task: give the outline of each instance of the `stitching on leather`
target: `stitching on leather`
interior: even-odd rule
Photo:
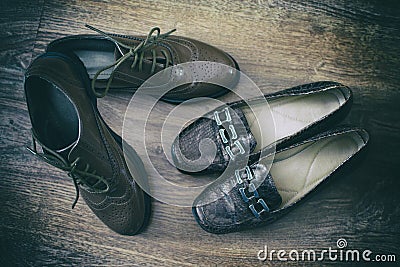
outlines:
[[[306,123],[310,123],[314,121],[315,120],[309,119],[311,120],[306,120],[304,117],[304,119],[293,117],[288,114],[284,113],[283,112],[272,109],[272,111],[278,114],[283,116],[284,117],[293,121],[301,122]]]
[[[299,191],[294,190],[290,190],[276,187],[278,191],[280,191],[288,193],[296,193],[296,195]]]
[[[310,123],[314,120],[307,120],[293,117],[281,111],[276,110],[276,108],[280,107],[283,105],[298,101],[308,96],[303,96],[298,98],[297,98],[290,101],[286,101],[283,103],[278,104],[278,105],[271,108],[272,111],[277,113],[287,118],[295,121],[307,123]],[[334,95],[336,99],[335,99],[339,105],[339,107],[335,107],[334,111],[341,107],[340,103],[335,94],[327,92],[328,93]],[[332,111],[327,114],[334,112]],[[273,103],[270,104],[273,105]]]
[[[196,57],[193,59],[196,59],[196,61],[199,57],[199,50],[197,46],[192,42],[186,39],[181,39],[178,37],[174,37],[176,38],[169,38],[168,40],[169,42],[173,42],[177,44],[179,44],[186,47],[190,52],[191,50],[191,58],[194,58],[192,57],[193,55],[193,49],[192,49],[186,44],[188,43],[195,49]],[[185,45],[184,43],[185,41],[186,43]]]
[[[139,81],[140,85],[141,84],[146,81],[146,80],[136,77],[133,75],[125,72],[119,71],[121,70],[116,70],[116,74],[115,78],[119,78],[117,79],[124,81],[128,83],[134,83],[131,81],[126,79],[125,77],[133,78],[134,80]]]

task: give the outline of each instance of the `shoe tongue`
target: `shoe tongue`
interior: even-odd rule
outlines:
[[[138,86],[150,77],[154,73],[151,71],[153,62],[152,52],[149,50],[144,53],[144,56],[142,62],[142,69],[139,68],[140,64],[140,54],[137,55],[138,59],[136,66],[132,69],[132,65],[134,61],[134,57],[130,57],[119,65],[117,68],[115,67],[111,70],[117,70],[120,72],[130,75],[134,77],[126,78],[127,82],[135,84],[139,82]],[[115,46],[114,55],[115,61],[119,60],[125,54],[129,53],[129,49],[122,47]],[[155,73],[164,69],[164,65],[160,63],[155,63]],[[157,58],[159,57],[164,58],[159,50],[159,48],[155,48]]]
[[[279,208],[282,202],[282,198],[278,191],[276,187],[273,179],[269,171],[265,165],[261,164],[257,164],[251,168],[255,177],[254,185],[258,186],[257,190],[259,197],[263,199],[271,210],[275,210]],[[261,184],[256,181],[262,181]],[[266,178],[263,180],[264,176]]]
[[[148,59],[152,60],[152,50],[154,50],[156,52],[156,56],[159,57],[164,57],[161,51],[162,49],[163,51],[162,47],[158,46],[156,46],[151,49],[146,50],[144,55],[144,59]],[[116,61],[117,60],[130,51],[129,50],[129,49],[124,47],[118,46],[120,45],[115,45],[114,53],[114,57]],[[130,61],[130,63],[131,65],[133,61]],[[138,44],[137,42],[134,46]],[[167,51],[169,51],[168,49]],[[150,62],[149,64],[151,64]]]

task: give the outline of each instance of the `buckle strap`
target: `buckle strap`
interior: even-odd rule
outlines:
[[[240,194],[244,202],[249,203],[249,208],[250,210],[256,218],[260,218],[261,214],[265,212],[269,212],[270,209],[263,198],[261,198],[253,181],[255,177],[248,165],[243,168],[235,170],[235,177],[238,184],[243,186],[239,188]],[[220,128],[218,132],[220,136],[223,143],[228,145],[224,147],[231,160],[235,160],[235,157],[242,154],[245,154],[245,150],[242,144],[238,138],[238,135],[234,125],[232,123],[232,117],[228,107],[226,107],[220,111],[214,111],[214,119]],[[227,131],[224,125],[226,125],[230,132],[230,139],[232,143],[230,145],[226,133]],[[252,194],[247,194],[246,191],[250,192]]]
[[[264,199],[260,198],[259,198],[256,204],[258,204],[263,208],[259,211],[257,211],[254,204],[249,205],[249,207],[253,214],[256,218],[260,218],[261,214],[264,212],[269,212],[270,209],[269,208],[265,202]]]
[[[226,107],[221,111],[220,112],[216,111],[214,113],[214,117],[216,121],[218,126],[220,126],[224,123],[233,121],[230,113],[228,107]],[[224,120],[221,120],[219,114],[224,114],[225,116]]]
[[[235,170],[235,177],[238,183],[239,184],[244,185],[238,189],[244,202],[251,203],[248,207],[253,214],[256,218],[260,218],[261,214],[270,211],[270,209],[263,198],[261,198],[253,181],[255,177],[251,170],[249,166],[243,167],[245,168]],[[253,194],[247,195],[245,191],[247,191]]]
[[[226,152],[231,160],[235,161],[236,156],[245,154],[245,150],[240,140],[238,140],[238,135],[234,125],[232,123],[232,117],[228,107],[225,107],[223,110],[214,112],[214,119],[219,127],[221,127],[219,130],[219,135],[225,145],[229,143],[228,137],[226,135],[226,130],[223,125],[227,124],[228,128],[230,132],[230,139],[233,143],[224,147]]]

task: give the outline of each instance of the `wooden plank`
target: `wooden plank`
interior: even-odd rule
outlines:
[[[181,0],[173,1],[40,1],[2,2],[0,7],[0,36],[2,40],[0,48],[0,149],[0,204],[0,262],[2,266],[18,264],[27,265],[156,265],[160,266],[189,265],[258,265],[257,252],[266,245],[272,249],[325,249],[336,246],[337,238],[346,238],[350,247],[356,249],[369,249],[377,253],[399,254],[400,213],[398,188],[400,184],[395,168],[400,156],[399,127],[398,123],[400,95],[398,91],[400,63],[399,59],[400,19],[397,2],[391,1],[308,1],[216,1],[203,0],[195,2]],[[257,229],[223,235],[214,235],[204,232],[194,221],[190,208],[174,207],[154,200],[151,221],[145,233],[132,237],[120,236],[107,229],[81,200],[74,210],[69,209],[75,194],[71,181],[60,171],[46,165],[30,156],[24,147],[30,143],[29,130],[30,124],[23,94],[23,73],[33,57],[43,52],[47,43],[62,36],[91,32],[83,27],[84,22],[111,32],[131,34],[145,34],[153,26],[160,26],[163,32],[176,27],[178,34],[198,39],[222,48],[236,58],[243,71],[257,83],[263,92],[270,92],[306,82],[322,80],[335,80],[351,86],[354,92],[354,106],[346,122],[364,127],[371,132],[372,140],[366,158],[351,170],[326,185],[301,206],[274,224]],[[112,128],[121,133],[123,116],[131,95],[114,93],[99,102],[101,113]],[[154,159],[163,172],[175,177],[179,183],[189,178],[170,167],[160,152],[159,143],[155,138],[151,140],[149,150],[154,151]],[[159,103],[156,109],[168,113],[175,107],[166,103]],[[220,99],[229,102],[233,97],[229,94]],[[155,132],[158,120],[151,122]]]

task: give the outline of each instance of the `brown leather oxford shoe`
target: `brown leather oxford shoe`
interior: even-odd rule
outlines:
[[[88,93],[90,84],[83,66],[79,62],[75,62],[64,55],[55,53],[47,53],[35,59],[28,69],[25,76],[25,93],[32,126],[33,148],[29,150],[39,158],[56,167],[65,171],[73,180],[77,193],[77,197],[73,205],[75,205],[80,193],[92,211],[110,228],[119,234],[132,235],[140,231],[145,224],[150,212],[150,203],[148,197],[136,183],[137,179],[146,179],[146,173],[140,160],[132,149],[131,154],[137,168],[128,170],[122,150],[122,140],[106,124],[101,117],[93,100]]]
[[[109,90],[124,90],[135,91],[148,79],[154,74],[163,70],[167,67],[189,62],[204,61],[219,63],[229,66],[225,68],[216,64],[210,65],[209,70],[204,70],[200,68],[192,70],[190,74],[196,81],[178,86],[165,94],[161,99],[165,101],[177,103],[196,97],[218,97],[230,91],[227,87],[233,88],[237,84],[240,74],[233,69],[239,70],[238,64],[229,54],[215,47],[200,41],[185,37],[171,35],[174,30],[161,35],[159,28],[153,28],[147,36],[132,36],[106,33],[91,26],[85,25],[101,35],[75,35],[58,39],[50,43],[47,48],[47,52],[58,52],[76,56],[83,63],[92,82],[92,88],[97,97],[103,97]],[[211,81],[218,80],[218,85]]]

